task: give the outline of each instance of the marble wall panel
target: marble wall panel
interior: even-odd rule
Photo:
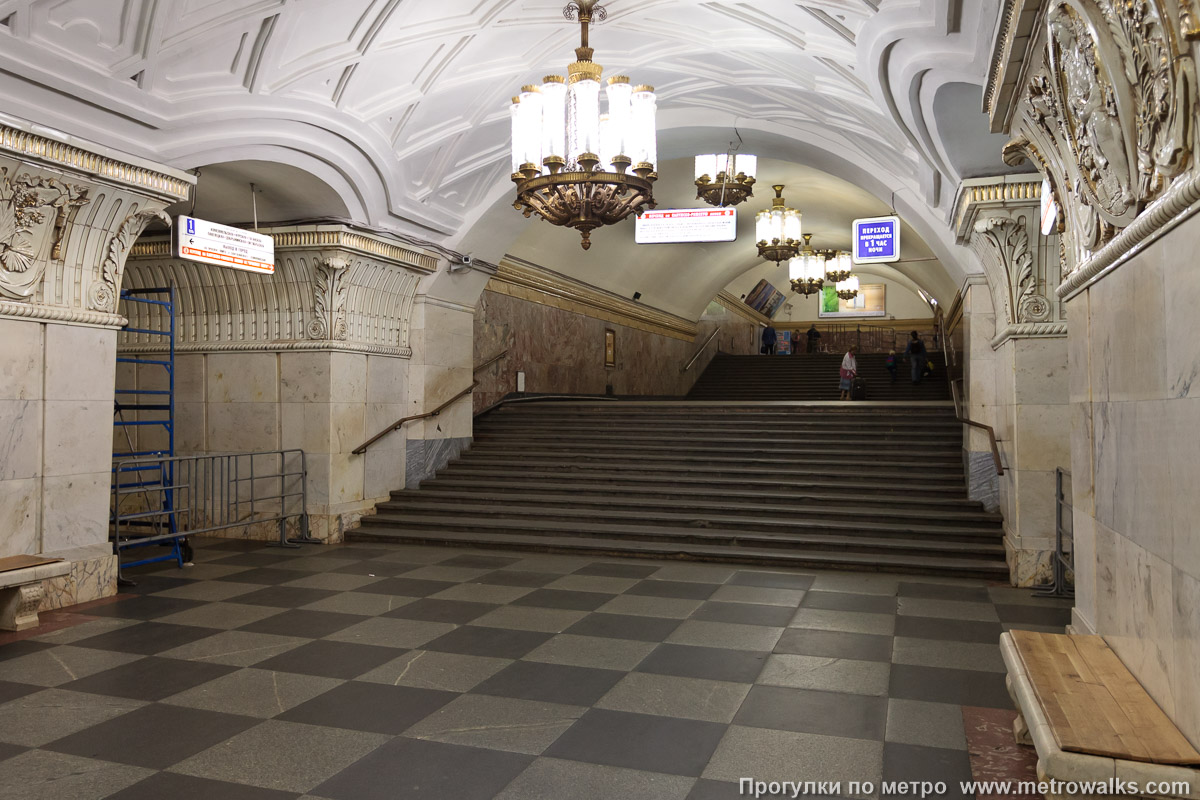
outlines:
[[[1015,340],[1013,344],[1014,360],[1014,402],[1021,404],[1037,404],[1042,405],[1065,404],[1069,399],[1068,376],[1068,346],[1066,338],[1031,338]]]
[[[43,429],[42,410],[44,403],[34,399],[0,400],[0,480],[4,481],[39,477],[42,473],[42,433]]]
[[[1069,467],[1072,480],[1072,506],[1092,516],[1095,512],[1095,484],[1093,452],[1093,404],[1084,402],[1075,402],[1070,405],[1071,431],[1070,429],[1071,451]]]
[[[44,398],[59,400],[93,400],[111,403],[114,398],[116,354],[116,332],[112,330],[65,325],[45,324],[45,381]]]
[[[999,481],[990,449],[986,450],[976,450],[967,452],[968,493],[969,498],[981,502],[988,511],[995,511],[999,509]]]
[[[1084,293],[1066,304],[1067,313],[1070,321],[1068,325],[1068,383],[1069,401],[1074,402],[1092,402],[1092,379],[1089,293]]]
[[[392,491],[403,488],[406,455],[403,436],[397,435],[396,439],[399,443],[397,447],[377,449],[373,447],[363,456],[364,470],[363,492],[365,499],[377,502],[387,499]]]
[[[206,411],[206,443],[208,453],[239,452],[277,449],[279,445],[279,407],[277,403],[237,402],[214,402],[208,404]]]
[[[368,435],[373,435],[374,431],[368,433],[365,426],[366,416],[366,406],[361,399],[357,402],[351,403],[340,402],[330,404],[330,453],[347,453],[364,442]]]
[[[366,354],[334,352],[329,354],[330,398],[333,402],[349,402],[364,403],[366,396],[367,372],[367,358]]]
[[[281,447],[285,449],[301,448],[308,454],[327,454],[331,452],[331,403],[318,403],[286,402],[280,404],[281,422]]]
[[[1097,582],[1098,564],[1096,526],[1095,518],[1085,510],[1072,509],[1072,539],[1074,575],[1075,603],[1073,617],[1082,621],[1084,629],[1076,632],[1088,634],[1095,634],[1097,627]]]
[[[1167,414],[1160,424],[1168,431],[1166,454],[1169,478],[1170,493],[1161,512],[1163,517],[1170,521],[1172,532],[1172,553],[1170,557],[1173,567],[1194,579],[1200,580],[1200,493],[1200,460],[1197,456],[1197,434],[1200,430],[1200,396],[1169,401]],[[1193,636],[1200,637],[1200,626],[1193,629]]]
[[[1176,230],[1172,235],[1175,240],[1174,249],[1178,254],[1190,254],[1191,257],[1164,257],[1162,275],[1164,295],[1162,323],[1167,335],[1159,346],[1164,350],[1164,376],[1167,396],[1173,398],[1200,397],[1200,320],[1200,281],[1195,278],[1195,254],[1200,252],[1200,224],[1192,223]]]
[[[1196,680],[1196,676],[1200,676],[1200,579],[1176,569],[1173,575],[1173,610],[1174,668],[1176,699],[1176,723],[1186,734],[1194,746],[1200,747],[1200,680]]]
[[[43,475],[58,476],[110,471],[112,464],[112,444],[107,435],[112,426],[112,399],[105,402],[48,400],[43,403],[44,423],[42,465]],[[3,448],[4,431],[0,429],[0,448]]]
[[[107,542],[108,536],[108,517],[111,471],[107,467],[103,472],[42,478],[41,518],[41,552],[50,552]]]
[[[329,353],[319,352],[283,352],[279,354],[280,370],[280,385],[279,394],[281,402],[290,403],[327,403],[331,401],[332,386],[330,377],[331,361]]]
[[[44,325],[16,320],[0,319],[0,400],[36,400],[42,398],[43,380]]]
[[[175,361],[175,389],[177,402],[203,402],[207,396],[205,387],[206,369],[206,354],[200,353],[177,353]]]
[[[1070,425],[1069,406],[1064,403],[1055,405],[1041,404],[1015,404],[1012,408],[1013,424],[1012,431],[1006,435],[1014,444],[1013,457],[1008,464],[1019,470],[1053,471],[1057,467],[1070,468],[1070,446],[1069,437]]]
[[[275,353],[235,352],[231,353],[209,353],[206,359],[206,380],[207,402],[214,404],[243,403],[275,403],[279,401],[279,358]]]
[[[0,558],[21,554],[35,554],[40,552],[40,535],[39,526],[41,511],[40,497],[41,477],[10,480],[0,480]]]
[[[407,401],[407,375],[409,363],[407,359],[370,354],[367,358],[367,381],[365,399],[367,403],[376,403],[404,405]]]

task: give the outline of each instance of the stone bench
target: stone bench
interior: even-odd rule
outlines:
[[[71,570],[71,562],[60,559],[48,559],[38,556],[13,556],[0,559],[0,630],[20,631],[35,627],[39,624],[38,610],[45,593],[43,580],[68,574]]]
[[[1035,746],[1038,755],[1037,780],[1099,784],[1112,781],[1137,783],[1138,792],[1128,796],[1200,799],[1200,756],[1100,637],[1052,634],[1015,630],[1001,635],[1001,652],[1007,668],[1006,686],[1019,712],[1013,730],[1017,743]],[[1071,787],[1057,786],[1058,791],[1045,791],[1048,800],[1073,797],[1096,797],[1098,792],[1071,791]],[[1148,782],[1187,785],[1149,792],[1145,791]]]

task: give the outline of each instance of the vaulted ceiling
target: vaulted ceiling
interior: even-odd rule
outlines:
[[[578,27],[565,21],[559,0],[0,0],[0,110],[139,155],[187,168],[232,162],[282,164],[311,173],[341,198],[333,212],[454,246],[471,247],[486,239],[499,256],[529,225],[510,209],[508,100],[518,86],[564,70],[577,43]],[[696,148],[723,149],[736,127],[750,140],[760,139],[773,158],[789,159],[857,183],[859,172],[871,177],[870,193],[895,205],[945,263],[950,279],[974,268],[953,252],[944,222],[963,158],[939,140],[939,124],[960,137],[979,109],[934,107],[940,86],[982,82],[1000,0],[610,0],[607,19],[592,32],[597,63],[657,87],[662,160],[687,158]]]

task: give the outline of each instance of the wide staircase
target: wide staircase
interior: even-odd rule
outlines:
[[[966,498],[961,457],[962,432],[949,404],[816,403],[812,404],[590,401],[510,403],[477,419],[473,446],[416,490],[397,491],[347,537],[352,539],[753,563],[765,565],[911,572],[1003,580],[1007,578],[999,517]]]
[[[837,400],[839,396],[839,371],[843,356],[830,354],[808,354],[768,356],[717,354],[687,396],[693,400]],[[948,401],[950,397],[942,353],[929,352],[926,357],[934,364],[934,372],[917,385],[911,383],[910,364],[897,354],[896,382],[892,382],[885,364],[886,354],[862,354],[857,357],[859,375],[866,380],[867,401]]]

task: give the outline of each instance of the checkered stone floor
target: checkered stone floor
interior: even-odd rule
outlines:
[[[447,798],[713,800],[738,797],[738,779],[868,781],[966,779],[970,774],[962,707],[1009,708],[997,638],[1008,627],[1060,630],[1068,620],[1067,603],[1033,598],[1028,591],[971,582],[832,572],[778,572],[732,566],[360,544],[285,550],[244,541],[197,541],[195,567],[139,570],[135,589],[73,615],[80,624],[0,643],[0,799],[234,800]]]

